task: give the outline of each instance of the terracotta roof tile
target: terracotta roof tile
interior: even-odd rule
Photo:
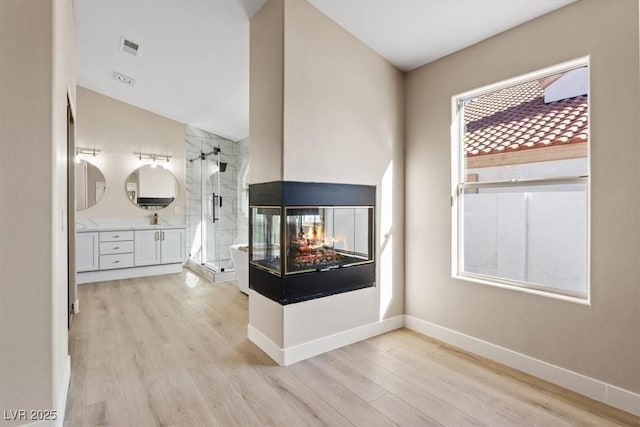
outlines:
[[[464,108],[466,129],[465,140],[465,150],[467,157],[558,145],[586,142],[588,138],[588,97],[585,95],[544,104],[544,91],[537,80],[484,95],[466,103]]]

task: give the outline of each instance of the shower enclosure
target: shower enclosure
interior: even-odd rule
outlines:
[[[229,246],[234,243],[235,222],[232,218],[235,200],[235,191],[230,178],[225,176],[233,174],[225,160],[225,152],[215,140],[208,138],[200,138],[199,153],[193,141],[188,141],[186,170],[187,174],[188,200],[187,209],[187,227],[189,231],[187,252],[191,262],[205,267],[215,273],[229,272],[234,270],[230,258]]]

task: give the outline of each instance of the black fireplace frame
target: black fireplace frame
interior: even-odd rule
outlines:
[[[280,208],[280,274],[273,272],[252,263],[253,237],[253,215],[249,214],[249,288],[282,305],[300,302],[375,286],[376,282],[375,240],[376,226],[375,218],[376,204],[376,187],[365,185],[288,181],[275,181],[249,185],[249,208]],[[370,238],[372,261],[365,263],[332,269],[311,271],[294,274],[285,274],[286,228],[286,208],[302,207],[373,207],[370,212]]]

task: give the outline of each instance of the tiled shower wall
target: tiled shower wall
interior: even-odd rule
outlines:
[[[187,197],[186,201],[187,221],[187,253],[190,259],[197,263],[201,263],[201,231],[206,228],[207,261],[227,268],[231,266],[229,246],[238,243],[246,243],[248,239],[248,192],[245,187],[248,168],[248,139],[235,142],[205,131],[186,125],[185,130],[186,152],[186,187]],[[223,207],[217,208],[219,221],[214,224],[211,222],[212,196],[214,192],[223,196]],[[219,146],[222,152],[217,156],[211,155],[205,160],[206,164],[204,177],[201,176],[201,160],[196,160],[190,163],[189,159],[197,159],[201,152],[209,153]],[[220,176],[220,189],[216,191],[214,185],[216,177],[216,168],[215,163],[217,159],[228,164],[225,172],[217,172]],[[205,227],[203,227],[201,213],[203,206],[205,214]],[[202,186],[204,186],[204,200],[202,200]]]

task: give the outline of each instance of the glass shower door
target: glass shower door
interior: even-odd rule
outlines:
[[[190,241],[190,260],[215,272],[226,272],[233,271],[229,246],[234,244],[236,223],[234,216],[235,192],[235,170],[233,166],[227,167],[233,159],[233,149],[227,146],[221,149],[220,144],[225,142],[205,137],[199,140],[197,146],[193,139],[188,143],[189,161],[187,165],[188,207],[188,225]],[[229,153],[224,152],[225,148]]]
[[[203,161],[203,223],[206,224],[206,230],[203,234],[203,239],[202,246],[204,249],[204,264],[215,271],[221,271],[220,254],[220,247],[218,239],[218,230],[221,218],[222,208],[224,205],[224,199],[220,192],[219,154],[215,156],[211,156]]]

